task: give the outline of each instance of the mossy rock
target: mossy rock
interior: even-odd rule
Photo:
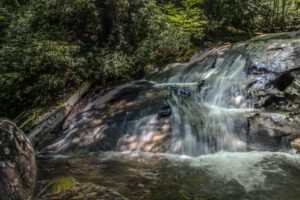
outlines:
[[[31,127],[31,126],[35,124],[42,112],[43,114],[44,110],[45,109],[38,108],[36,109],[28,110],[21,113],[14,121],[21,129],[25,131]]]
[[[41,200],[129,200],[117,192],[111,189],[100,186],[94,185],[96,184],[86,183],[82,184],[78,182],[72,177],[62,177],[49,182],[45,189],[35,198]]]
[[[63,177],[57,180],[52,183],[52,187],[51,188],[52,194],[55,194],[64,192],[68,191],[68,190],[73,188],[76,187],[76,182],[74,178],[70,177]]]

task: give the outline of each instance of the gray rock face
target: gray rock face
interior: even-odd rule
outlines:
[[[15,124],[10,121],[6,119],[0,118],[0,178],[0,194],[1,200],[30,200],[32,197],[32,193],[34,188],[36,175],[36,168],[35,155],[32,146],[31,142],[27,139],[25,135],[21,130],[17,128]]]
[[[117,87],[97,97],[80,110],[77,114],[68,118],[64,125],[65,129],[62,130],[61,137],[56,140],[43,151],[47,152],[62,153],[66,154],[75,152],[86,153],[91,152],[120,150],[125,151],[129,150],[132,151],[164,152],[167,147],[165,143],[170,137],[170,123],[169,119],[171,112],[169,107],[162,106],[169,92],[164,90],[158,91],[152,87],[150,82],[145,81],[143,82],[135,82]]]
[[[251,41],[245,45],[246,51],[248,50],[249,62],[248,68],[246,69],[248,77],[247,81],[248,90],[254,94],[257,98],[256,108],[263,108],[269,110],[278,110],[293,111],[300,108],[300,33],[297,32],[279,36],[275,35],[269,38],[258,38]]]
[[[56,109],[50,113],[43,119],[32,127],[28,132],[28,136],[29,138],[32,142],[35,148],[35,149],[39,150],[40,146],[44,146],[47,141],[52,137],[51,133],[62,123],[63,123],[72,110],[73,108],[80,99],[89,89],[91,85],[91,83],[85,83],[61,106],[60,106]]]
[[[250,126],[249,129],[249,136],[248,140],[249,146],[251,150],[281,151],[287,151],[290,147],[290,142],[295,138],[300,135],[300,117],[299,112],[263,112],[255,115],[249,118],[249,122]]]
[[[248,64],[246,71],[247,75],[247,90],[254,97],[255,107],[262,111],[249,119],[250,124],[249,137],[250,148],[256,150],[269,150],[273,151],[288,149],[291,147],[290,142],[296,137],[300,135],[300,115],[299,111],[300,107],[300,32],[289,33],[265,36],[251,40],[243,45],[249,57]]]

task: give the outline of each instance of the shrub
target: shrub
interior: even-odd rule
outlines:
[[[82,68],[86,62],[85,60],[77,55],[79,51],[79,47],[64,42],[50,41],[34,41],[30,44],[25,46],[4,46],[0,51],[0,86],[0,110],[4,113],[8,113],[13,114],[21,110],[17,109],[40,105],[46,106],[64,96],[64,88],[73,87],[79,84],[83,73]]]
[[[2,86],[0,90],[0,111],[6,115],[16,115],[24,109],[51,105],[83,81],[87,79],[105,84],[114,81],[122,81],[143,76],[154,67],[165,63],[182,54],[191,47],[190,35],[183,31],[178,31],[178,27],[169,20],[154,0],[50,0],[44,0],[28,1],[24,0],[23,3],[18,2],[12,7],[19,7],[9,17],[10,21],[5,30],[6,35],[3,39],[3,45],[0,51],[0,82]]]

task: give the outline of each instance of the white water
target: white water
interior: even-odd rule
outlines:
[[[300,169],[300,155],[290,153],[270,152],[220,152],[215,154],[205,155],[197,157],[193,157],[185,155],[168,154],[158,153],[132,152],[106,152],[105,154],[101,154],[101,159],[106,160],[124,160],[125,162],[137,160],[140,162],[145,163],[150,165],[158,162],[153,162],[153,160],[168,160],[171,165],[187,165],[193,169],[199,169],[203,170],[205,174],[212,178],[222,182],[225,184],[228,183],[236,182],[242,186],[246,192],[249,192],[259,190],[271,190],[274,185],[280,185],[282,181],[288,181],[291,177],[288,176],[288,171],[283,167]]]
[[[202,64],[199,64],[193,67],[188,71],[184,69],[173,77],[169,78],[168,85],[181,86],[179,92],[173,93],[172,98],[168,101],[172,109],[172,131],[173,139],[170,151],[194,156],[212,153],[220,151],[247,151],[246,137],[247,131],[247,120],[244,114],[253,110],[253,105],[245,89],[245,75],[244,71],[246,64],[246,58],[238,54],[232,54],[225,57],[218,57]],[[202,87],[200,92],[193,93],[192,96],[182,95],[180,94],[186,94],[185,87],[194,85],[190,82],[197,81],[203,81],[204,79],[206,84]],[[189,88],[193,91],[193,86]]]

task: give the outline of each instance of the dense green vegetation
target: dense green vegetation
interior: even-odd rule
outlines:
[[[36,107],[48,106],[65,97],[71,89],[78,87],[81,83],[88,80],[102,84],[139,78],[149,73],[155,68],[179,58],[184,59],[192,49],[209,41],[213,41],[217,38],[222,41],[220,34],[243,34],[250,35],[256,32],[269,32],[295,30],[299,28],[300,22],[300,0],[294,0],[159,0],[50,0],[0,0],[0,97],[0,115],[14,117],[24,110]]]

